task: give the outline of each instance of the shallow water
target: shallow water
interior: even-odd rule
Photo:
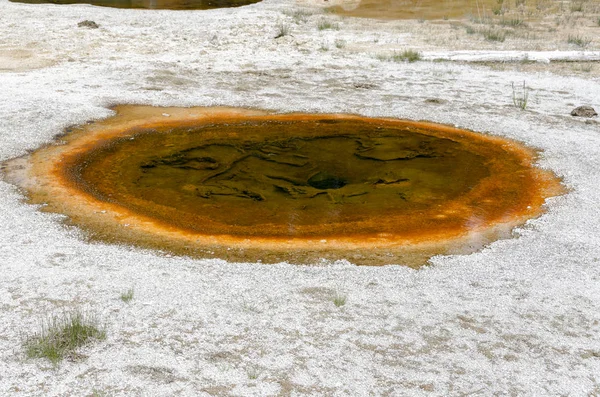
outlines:
[[[237,7],[256,3],[262,0],[10,0],[10,1],[33,4],[44,4],[48,3],[55,4],[89,4],[97,6],[102,6],[120,8],[157,9],[186,10],[199,10],[221,8]]]

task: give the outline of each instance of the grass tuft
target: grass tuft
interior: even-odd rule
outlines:
[[[591,42],[591,40],[586,37],[581,36],[577,35],[569,35],[567,40],[569,44],[574,44],[578,46],[583,48],[588,46]]]
[[[332,301],[336,307],[340,307],[345,305],[347,301],[347,295],[343,294],[338,291],[337,290],[332,298]]]
[[[59,363],[66,356],[74,353],[76,349],[89,343],[95,340],[102,340],[106,338],[106,332],[104,327],[100,326],[97,317],[88,313],[77,311],[68,312],[49,318],[46,322],[42,324],[40,331],[25,340],[24,345],[27,356],[31,358],[46,358],[54,364]]]
[[[321,19],[323,20],[320,20],[317,26],[319,31],[326,30],[338,30],[340,29],[339,24],[335,23],[332,22],[326,19]]]
[[[396,62],[407,61],[411,63],[414,62],[418,61],[422,59],[422,56],[420,52],[410,49],[406,50],[405,50],[398,54],[394,54],[391,59]]]
[[[120,298],[123,302],[128,303],[133,299],[134,295],[134,290],[133,288],[129,288],[128,290],[121,293]]]
[[[522,110],[526,110],[528,103],[529,90],[526,86],[525,80],[520,90],[515,88],[514,82],[511,83],[512,89],[512,98],[514,106]]]
[[[289,25],[288,25],[284,22],[281,21],[277,23],[276,28],[276,34],[275,39],[277,39],[286,36],[290,34],[290,30]]]

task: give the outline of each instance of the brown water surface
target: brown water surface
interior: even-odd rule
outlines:
[[[48,3],[57,4],[89,4],[99,6],[122,8],[153,9],[190,10],[201,10],[219,8],[237,7],[251,4],[259,2],[261,0],[11,0],[9,1],[33,4],[44,4]]]
[[[49,204],[49,210],[65,213],[77,224],[85,226],[96,237],[111,241],[121,241],[203,257],[215,256],[235,260],[291,261],[308,263],[319,258],[347,258],[359,264],[401,263],[415,266],[422,264],[434,253],[470,252],[499,237],[506,237],[511,228],[540,213],[545,198],[561,191],[559,183],[551,174],[531,166],[536,153],[514,142],[441,125],[390,119],[375,119],[346,115],[270,114],[251,110],[192,108],[188,109],[121,106],[117,117],[75,128],[64,137],[65,144],[49,146],[8,166],[9,179],[28,189],[34,202]]]

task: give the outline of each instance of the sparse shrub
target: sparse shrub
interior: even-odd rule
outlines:
[[[523,83],[522,89],[519,90],[515,88],[514,82],[511,83],[512,89],[512,98],[514,106],[522,110],[526,110],[528,103],[529,90],[526,86],[525,80]]]
[[[475,34],[477,31],[471,26],[467,26],[466,29],[466,33],[470,35]]]
[[[33,358],[46,358],[55,364],[61,361],[66,355],[73,354],[77,348],[85,345],[94,340],[103,340],[107,336],[104,327],[100,326],[99,321],[96,316],[76,310],[52,317],[42,324],[40,331],[25,340],[24,345],[28,357]]]

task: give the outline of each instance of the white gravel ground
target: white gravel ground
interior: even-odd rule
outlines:
[[[61,216],[40,212],[13,186],[0,181],[0,395],[96,396],[249,395],[379,396],[436,395],[600,396],[600,122],[575,119],[568,114],[575,105],[591,105],[600,111],[600,79],[595,75],[570,77],[543,72],[528,73],[450,62],[395,63],[377,58],[380,51],[415,47],[423,23],[395,21],[381,22],[316,14],[296,23],[291,13],[298,5],[292,0],[271,0],[238,9],[188,12],[125,10],[79,6],[25,5],[0,0],[0,161],[19,156],[48,142],[66,126],[111,115],[106,106],[119,103],[189,106],[219,105],[261,108],[279,111],[338,112],[430,120],[517,139],[543,150],[538,164],[557,172],[571,192],[548,201],[548,213],[515,231],[515,238],[496,242],[475,255],[434,257],[429,265],[417,271],[400,266],[376,268],[357,267],[344,261],[303,266],[285,263],[276,265],[176,258],[123,246],[85,243],[77,229],[63,225]],[[21,341],[38,329],[42,318],[73,307],[99,314],[108,327],[107,340],[81,349],[81,356],[54,367],[46,360],[26,358]],[[520,86],[524,80],[531,91],[526,112],[513,107],[511,82]],[[317,30],[321,17],[336,20],[340,30]],[[598,57],[593,44],[587,53],[564,51],[556,56]],[[450,49],[421,47],[451,59],[458,42]],[[98,22],[100,29],[77,28],[77,23],[87,18]],[[496,50],[521,50],[520,43],[509,39]],[[279,22],[289,26],[290,34],[275,40]],[[134,287],[134,300],[122,303],[120,293]],[[339,308],[332,301],[336,294],[347,296],[347,303]],[[424,102],[434,97],[442,103]]]

